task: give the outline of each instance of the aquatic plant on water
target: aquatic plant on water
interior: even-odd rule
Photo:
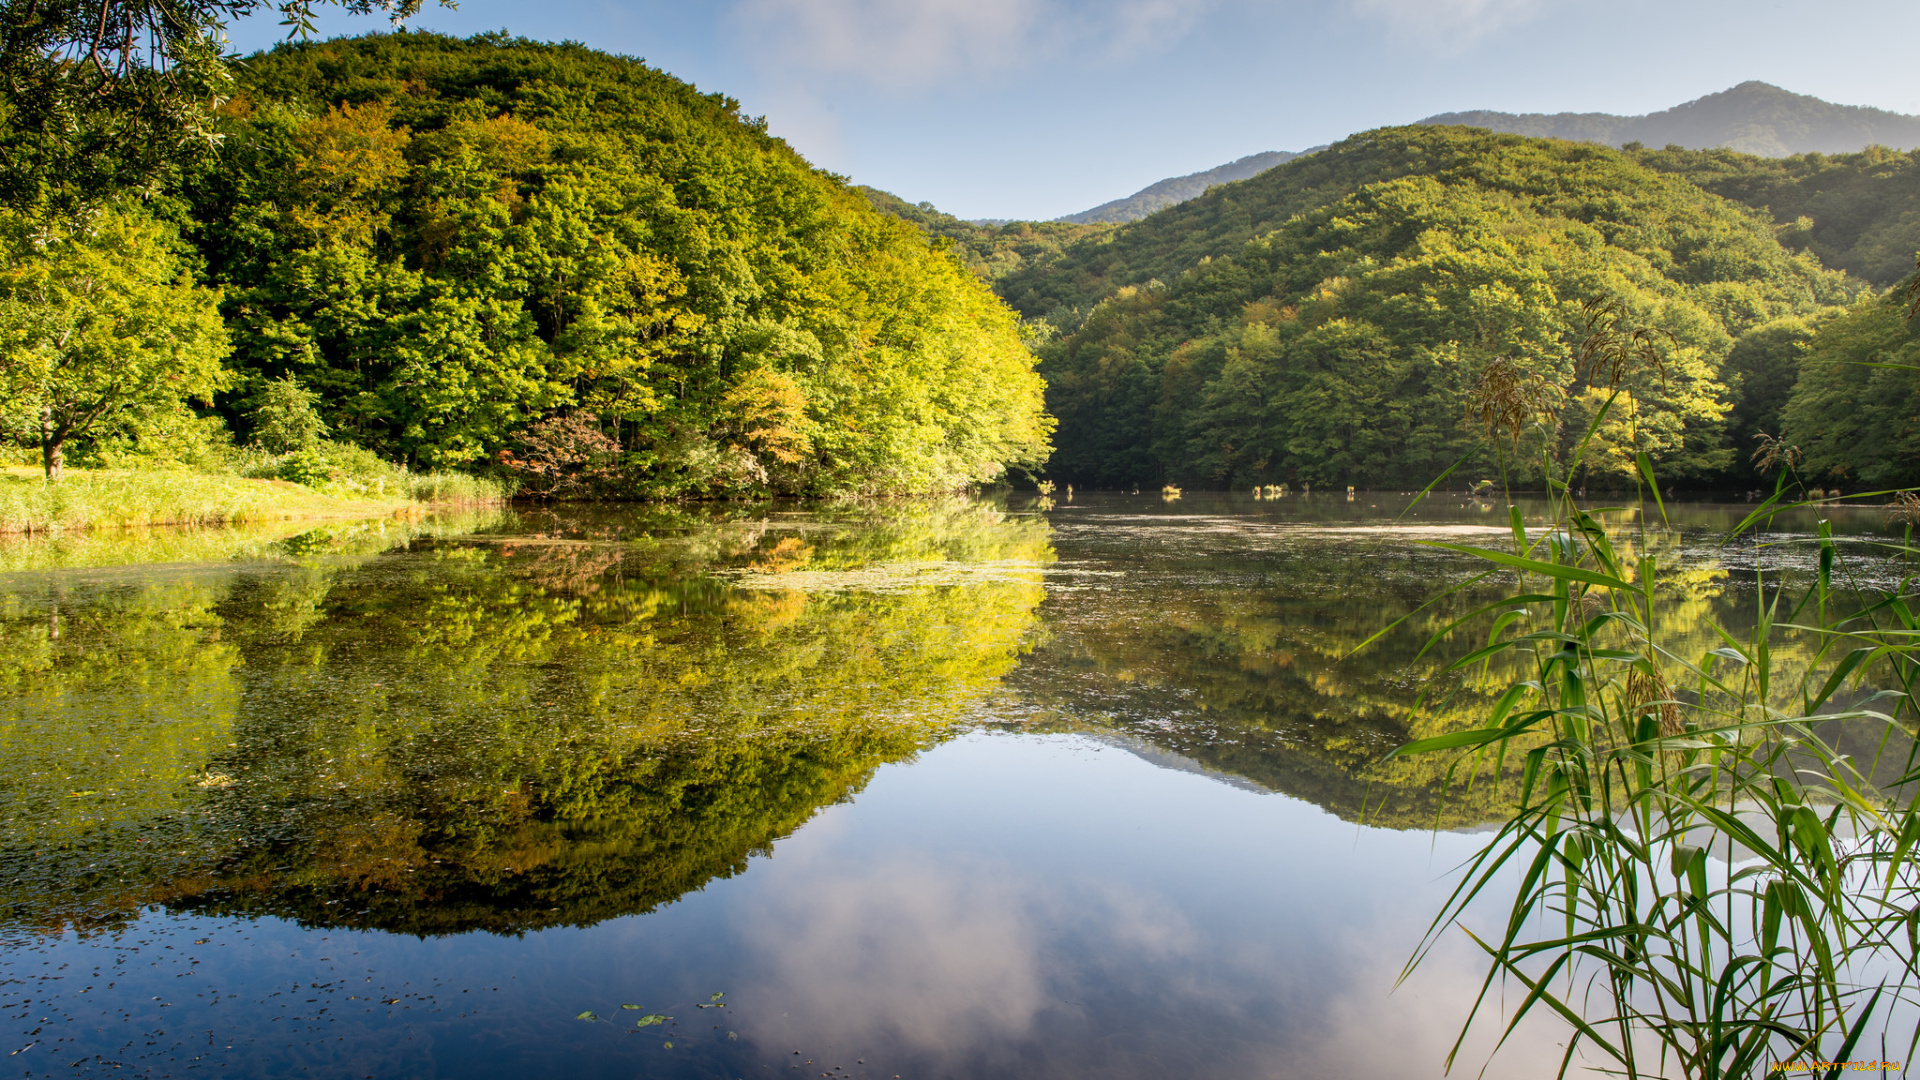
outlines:
[[[1517,590],[1443,628],[1428,645],[1471,625],[1486,625],[1484,644],[1453,664],[1453,671],[1514,672],[1481,728],[1410,742],[1395,754],[1452,753],[1451,784],[1519,774],[1517,805],[1465,871],[1402,975],[1410,975],[1444,936],[1464,931],[1486,955],[1487,975],[1447,1064],[1451,1070],[1470,1029],[1502,1025],[1501,1042],[1534,1012],[1553,1012],[1570,1030],[1559,1075],[1587,1069],[1631,1077],[1748,1078],[1779,1069],[1836,1076],[1844,1063],[1913,1055],[1920,924],[1913,696],[1920,658],[1912,540],[1862,542],[1863,558],[1845,560],[1826,522],[1809,541],[1812,570],[1759,569],[1752,630],[1714,629],[1720,643],[1700,656],[1684,652],[1662,621],[1662,579],[1678,570],[1572,497],[1581,458],[1617,400],[1628,371],[1661,365],[1662,341],[1630,326],[1619,305],[1591,304],[1580,369],[1606,396],[1567,456],[1539,464],[1554,508],[1544,529],[1511,512],[1512,550],[1432,543],[1483,560],[1487,569],[1451,591],[1511,573]],[[1481,416],[1490,438],[1517,448],[1525,432],[1552,434],[1554,392],[1503,369],[1484,380]],[[1776,512],[1804,505],[1791,454],[1772,446],[1776,491],[1735,530],[1736,537],[1764,526]],[[1618,514],[1644,534],[1648,515],[1665,512],[1650,460],[1637,453],[1645,512]],[[1893,575],[1868,589],[1854,573],[1880,558]]]

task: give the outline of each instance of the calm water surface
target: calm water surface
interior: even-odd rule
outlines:
[[[1497,784],[1442,797],[1439,761],[1380,762],[1397,743],[1469,721],[1496,686],[1443,670],[1471,641],[1417,656],[1432,629],[1496,592],[1469,588],[1353,659],[1354,646],[1477,567],[1415,539],[1501,544],[1505,511],[1455,498],[1393,522],[1405,499],[1364,494],[1358,500],[1095,496],[1062,503],[960,501],[845,510],[523,511],[413,525],[93,538],[0,547],[0,1037],[12,1075],[379,1077],[1436,1077],[1481,970],[1453,945],[1397,991],[1394,978],[1500,800]],[[1708,619],[1737,626],[1753,602],[1756,563],[1797,564],[1810,516],[1730,547],[1717,541],[1745,508],[1693,506],[1638,541],[1682,568],[1664,598],[1668,625],[1710,647]],[[1543,1022],[1518,1032],[1487,1075],[1537,1077],[1557,1062],[1562,1032]],[[1410,725],[1406,705],[1435,679],[1438,703]],[[1859,513],[1841,531],[1875,532],[1878,519]]]

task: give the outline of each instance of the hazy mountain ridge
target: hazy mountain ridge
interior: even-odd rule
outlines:
[[[1246,179],[1298,157],[1301,153],[1286,151],[1268,151],[1247,156],[1212,169],[1162,180],[1122,199],[1113,200],[1082,212],[1061,217],[1058,221],[1082,224],[1130,222],[1144,217],[1153,212],[1197,197],[1214,185]]]
[[[1755,80],[1668,109],[1638,117],[1599,113],[1517,114],[1483,110],[1438,114],[1418,122],[1430,125],[1454,124],[1487,128],[1498,132],[1620,145],[1635,142],[1654,147],[1674,145],[1690,149],[1730,149],[1767,158],[1812,152],[1829,153],[1857,152],[1872,144],[1901,149],[1920,147],[1920,117],[1864,106],[1839,105]]]
[[[1857,152],[1873,144],[1898,149],[1920,148],[1920,117],[1864,106],[1839,105],[1755,80],[1662,111],[1639,116],[1598,113],[1517,114],[1486,110],[1441,113],[1417,122],[1423,125],[1464,125],[1512,134],[1594,142],[1615,146],[1637,142],[1653,148],[1674,145],[1689,149],[1729,149],[1766,158],[1814,152],[1826,154]],[[1211,186],[1246,179],[1314,150],[1299,152],[1275,151],[1251,155],[1210,170],[1162,180],[1130,196],[1055,220],[1079,223],[1136,221],[1156,211],[1198,197]]]

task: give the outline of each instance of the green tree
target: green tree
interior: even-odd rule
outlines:
[[[1894,150],[1876,145],[1857,152],[1834,154],[1810,153],[1781,158],[1760,157],[1728,150],[1687,150],[1676,147],[1634,153],[1635,161],[1654,169],[1681,176],[1703,189],[1770,215],[1781,241],[1794,250],[1806,250],[1826,264],[1885,288],[1910,273],[1920,236],[1920,150]]]
[[[1806,454],[1802,474],[1815,486],[1864,484],[1872,488],[1920,486],[1920,323],[1906,319],[1906,298],[1897,290],[1863,302],[1827,324],[1808,342],[1793,393],[1783,413],[1783,438]]]
[[[243,328],[237,365],[254,377],[293,375],[321,396],[318,408],[335,435],[391,458],[448,468],[499,458],[557,416],[598,431],[616,444],[613,476],[590,487],[608,495],[671,497],[742,493],[894,493],[952,490],[1045,460],[1051,424],[1019,320],[952,255],[914,226],[885,215],[841,179],[816,170],[737,106],[627,58],[491,35],[463,40],[416,33],[283,46],[250,62],[234,99],[222,109],[223,167],[196,172],[186,190],[211,279],[226,287],[228,317]]]
[[[178,264],[164,227],[122,212],[110,211],[96,215],[85,227],[37,228],[18,216],[0,218],[0,376],[0,404],[15,424],[36,425],[47,479],[59,480],[67,442],[76,436],[137,430],[158,414],[177,412],[188,398],[207,400],[230,381],[222,364],[231,349],[218,309],[219,293],[195,285]]]
[[[219,143],[212,112],[233,86],[224,30],[230,21],[270,6],[267,0],[36,0],[0,6],[0,203],[17,210],[82,216],[129,189],[151,189],[178,166],[211,152]],[[388,12],[396,22],[419,11],[421,0],[336,0],[352,13]],[[295,34],[310,33],[317,0],[280,0],[272,5]]]
[[[1791,317],[1762,324],[1739,336],[1727,357],[1724,376],[1734,393],[1732,410],[1728,417],[1729,444],[1734,454],[1732,473],[1757,483],[1764,479],[1763,472],[1754,467],[1753,458],[1761,433],[1778,437],[1784,428],[1784,412],[1800,373],[1800,365],[1808,344],[1814,337],[1814,322],[1804,318]]]
[[[1373,131],[1066,249],[1046,270],[1013,274],[999,284],[1029,314],[1058,318],[1073,332],[1042,349],[1049,408],[1062,421],[1051,473],[1063,480],[1103,486],[1175,483],[1235,487],[1256,483],[1421,487],[1462,458],[1483,476],[1498,468],[1497,456],[1468,417],[1472,386],[1485,366],[1504,357],[1557,388],[1567,413],[1525,450],[1564,453],[1600,404],[1568,348],[1585,318],[1578,298],[1600,294],[1618,297],[1632,321],[1660,330],[1661,369],[1637,372],[1613,405],[1585,460],[1586,478],[1605,485],[1632,484],[1635,453],[1646,452],[1666,479],[1712,480],[1733,464],[1724,429],[1733,396],[1722,367],[1736,336],[1771,319],[1806,316],[1858,294],[1859,285],[1785,249],[1756,215],[1604,148],[1452,128],[1424,127]]]
[[[274,454],[315,448],[326,433],[327,426],[315,408],[319,396],[289,375],[278,379],[268,381],[262,391],[260,404],[254,410],[254,439],[263,448]]]

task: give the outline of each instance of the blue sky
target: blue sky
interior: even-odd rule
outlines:
[[[412,26],[459,34],[501,29],[538,40],[570,39],[641,58],[707,90],[730,94],[819,166],[964,217],[1050,218],[1123,196],[1163,177],[1204,169],[1256,151],[1309,148],[1364,129],[1461,109],[1647,113],[1755,78],[1834,101],[1920,114],[1920,85],[1910,55],[1920,35],[1920,5],[1907,0],[1025,0],[548,0],[539,4],[464,0],[452,11],[430,5]],[[272,45],[285,32],[268,16],[234,26],[233,43],[243,51]],[[382,28],[385,20],[329,14],[321,23],[324,36]]]

